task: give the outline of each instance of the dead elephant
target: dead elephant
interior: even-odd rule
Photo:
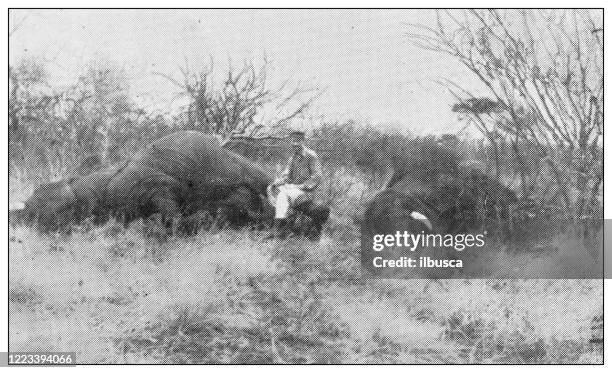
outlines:
[[[99,224],[112,216],[128,224],[135,219],[158,216],[165,225],[204,212],[221,219],[227,224],[241,226],[254,222],[269,222],[273,216],[273,209],[266,196],[266,189],[273,179],[269,173],[257,164],[220,146],[216,138],[196,131],[178,131],[157,140],[139,151],[126,161],[100,170],[85,176],[80,176],[44,185],[36,189],[31,197],[26,201],[23,209],[10,211],[10,220],[14,223],[21,222],[35,224],[43,231],[56,231],[90,217]]]
[[[426,178],[407,173],[403,175],[395,174],[385,189],[379,193],[369,202],[361,224],[362,248],[361,257],[363,268],[370,268],[373,258],[378,255],[372,248],[372,238],[376,235],[392,235],[398,232],[407,232],[411,235],[481,233],[487,230],[491,232],[500,232],[506,227],[509,219],[509,207],[517,201],[515,193],[507,187],[479,171],[467,168],[460,168],[455,172],[435,175],[429,174]],[[444,258],[454,258],[455,252],[446,250]],[[402,255],[398,250],[397,256]]]

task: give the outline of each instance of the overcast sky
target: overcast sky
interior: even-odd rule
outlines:
[[[458,80],[469,86],[476,83],[453,59],[413,47],[405,40],[406,22],[433,23],[431,10],[287,10],[283,11],[265,10],[36,10],[31,11],[11,11],[11,24],[27,17],[19,29],[10,39],[10,63],[24,56],[41,56],[54,62],[48,65],[53,83],[59,85],[72,83],[90,61],[97,59],[109,60],[124,67],[129,75],[132,95],[150,109],[172,110],[171,99],[178,90],[166,80],[152,73],[157,72],[178,76],[178,67],[188,62],[193,69],[206,64],[212,56],[219,71],[231,60],[234,66],[245,60],[261,61],[264,54],[271,63],[270,79],[273,85],[284,80],[327,89],[314,108],[312,113],[330,120],[354,118],[368,120],[375,124],[397,127],[419,133],[455,131],[460,128],[456,115],[451,112],[452,97],[435,81],[442,77]]]

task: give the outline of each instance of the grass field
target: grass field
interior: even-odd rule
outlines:
[[[173,238],[161,243],[144,235],[137,224],[126,229],[115,223],[76,233],[69,237],[43,236],[24,226],[10,229],[10,350],[15,351],[76,351],[80,363],[458,363],[599,363],[602,358],[601,346],[588,341],[593,337],[594,320],[602,311],[602,282],[595,280],[375,280],[360,277],[357,239],[351,230],[327,232],[319,244],[301,240],[264,241],[265,232],[239,231],[204,232],[189,238]]]

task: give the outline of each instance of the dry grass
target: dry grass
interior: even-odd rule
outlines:
[[[319,245],[299,240],[283,243],[262,241],[262,232],[229,231],[171,240],[162,244],[149,240],[139,231],[109,224],[89,232],[77,233],[68,238],[40,236],[24,226],[11,230],[10,258],[10,346],[12,350],[77,351],[79,361],[92,363],[157,362],[188,362],[221,363],[239,362],[348,363],[538,362],[542,363],[601,362],[601,355],[590,343],[592,319],[601,312],[602,302],[601,280],[533,280],[529,281],[467,280],[428,281],[424,280],[366,280],[359,277],[357,259],[348,243],[326,236]]]

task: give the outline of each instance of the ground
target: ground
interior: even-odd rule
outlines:
[[[359,269],[358,240],[351,229],[332,231],[328,228],[319,244],[299,239],[265,241],[266,232],[223,230],[161,240],[146,234],[137,223],[126,229],[112,222],[104,226],[79,230],[68,236],[40,235],[26,226],[10,228],[9,297],[10,351],[76,351],[79,363],[602,363],[602,346],[593,340],[603,308],[602,280],[379,280],[362,277]]]

